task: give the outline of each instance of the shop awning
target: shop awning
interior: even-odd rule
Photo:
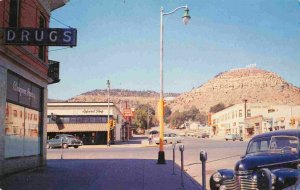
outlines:
[[[77,124],[79,123],[75,123],[73,124],[47,124],[47,132],[88,132],[103,131],[107,131],[107,124],[91,123],[85,123]]]

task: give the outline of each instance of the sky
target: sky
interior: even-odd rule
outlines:
[[[60,83],[48,85],[49,98],[65,100],[88,91],[107,88],[106,82],[110,79],[111,89],[149,90],[160,91],[159,55],[160,47],[160,12],[161,6],[166,13],[180,6],[189,5],[191,19],[189,25],[184,25],[182,21],[183,9],[179,10],[173,14],[164,16],[164,92],[175,92],[180,93],[187,92],[199,86],[213,78],[218,73],[255,64],[259,68],[276,73],[288,82],[300,88],[300,44],[300,6],[297,0],[197,0],[71,0],[64,6],[51,13],[50,27],[57,28],[65,28],[69,26],[78,29],[77,46],[72,48],[54,47],[50,48],[49,59],[60,62]]]

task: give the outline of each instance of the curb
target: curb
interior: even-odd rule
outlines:
[[[125,144],[123,145],[113,145],[109,146],[105,145],[84,145],[79,148],[84,149],[97,149],[97,148],[101,149],[116,148],[138,148],[151,147],[155,147],[159,146],[155,144],[151,145],[147,145],[137,144],[138,145],[133,144],[135,145]]]

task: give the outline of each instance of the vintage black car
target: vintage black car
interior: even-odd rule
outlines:
[[[280,131],[277,131],[261,134],[254,137],[249,141],[245,155],[241,157],[241,160],[236,163],[234,170],[226,169],[220,169],[210,177],[210,188],[213,190],[257,190],[255,189],[263,190],[276,189],[274,190],[291,189],[296,189],[300,188],[299,184],[300,180],[300,155],[299,146],[300,130],[284,130]]]
[[[47,141],[47,147],[48,149],[51,148],[63,147],[64,148],[72,147],[77,148],[83,144],[81,140],[77,139],[72,135],[64,134],[58,134],[60,135],[56,135],[55,138],[51,139]]]

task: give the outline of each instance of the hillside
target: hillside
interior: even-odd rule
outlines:
[[[282,78],[276,74],[271,72],[256,68],[243,68],[228,71],[219,74],[209,81],[201,86],[179,96],[169,104],[173,110],[180,110],[180,111],[188,109],[193,105],[202,111],[208,112],[211,107],[219,103],[223,103],[227,106],[234,104],[242,103],[244,98],[245,99],[252,103],[260,103],[283,104],[300,104],[300,89],[288,83]]]
[[[110,101],[114,102],[117,106],[121,107],[125,107],[126,103],[124,102],[127,102],[128,107],[135,107],[139,105],[140,104],[149,104],[153,107],[156,107],[157,104],[159,99],[159,93],[158,93],[154,91],[136,91],[120,89],[111,89],[110,92]],[[70,102],[106,102],[107,100],[107,90],[95,89],[97,90],[90,91],[74,97],[68,100]],[[167,93],[166,92],[165,97],[176,97],[180,95],[181,94],[175,93]]]

